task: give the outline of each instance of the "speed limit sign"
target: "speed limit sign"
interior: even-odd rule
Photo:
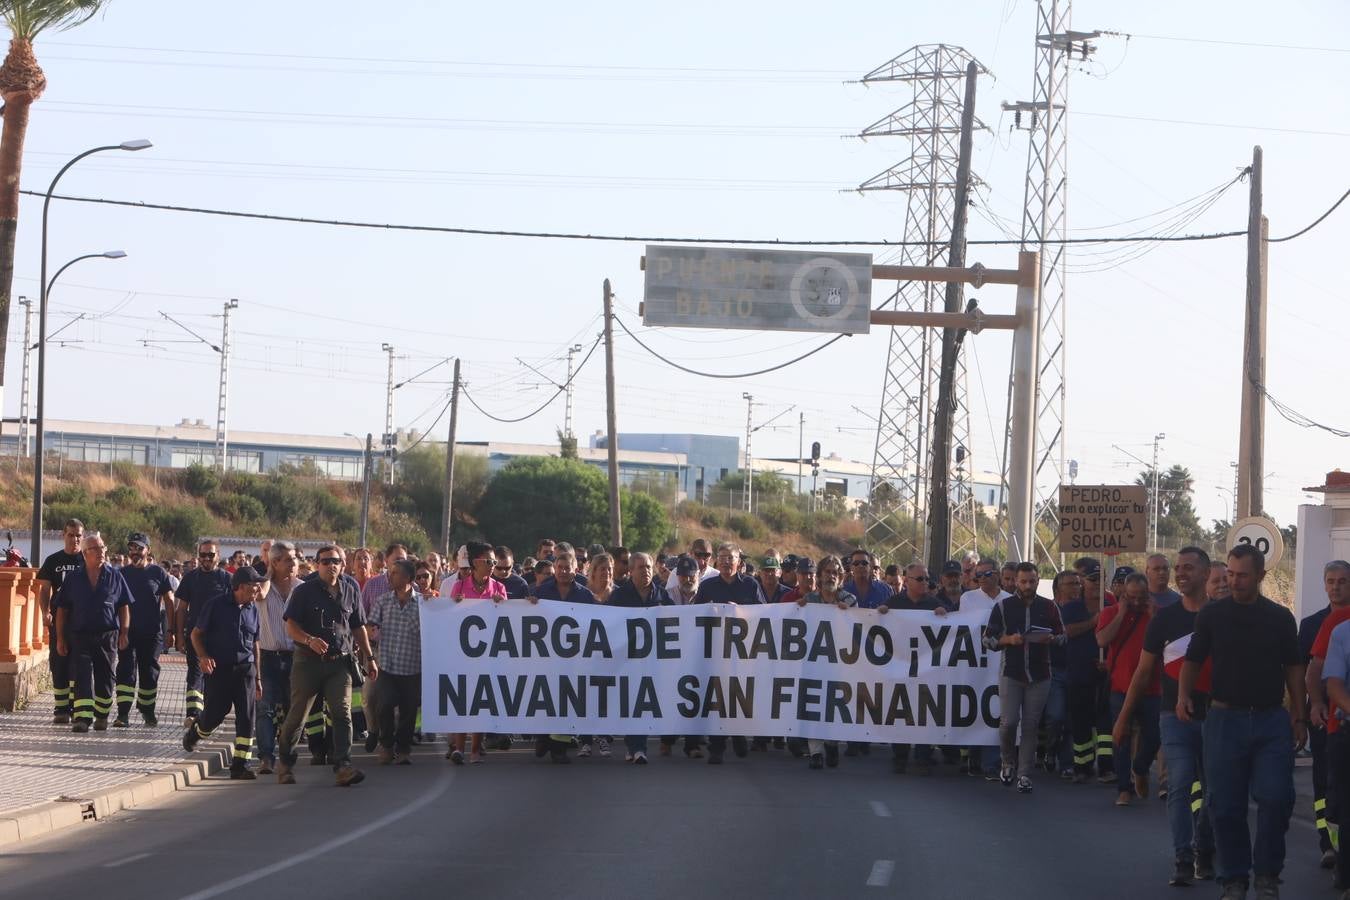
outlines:
[[[1252,516],[1237,521],[1230,529],[1227,536],[1227,547],[1229,551],[1242,544],[1253,545],[1265,557],[1265,570],[1270,570],[1278,564],[1282,557],[1284,550],[1282,537],[1278,526],[1270,519],[1263,516]]]

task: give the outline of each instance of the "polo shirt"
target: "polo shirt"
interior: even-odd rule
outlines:
[[[1123,613],[1126,617],[1115,638],[1107,648],[1107,663],[1111,692],[1126,693],[1138,664],[1148,626],[1151,616],[1149,612],[1137,613],[1128,611]],[[1096,632],[1100,634],[1125,608],[1122,603],[1103,609],[1099,617]],[[1146,691],[1146,696],[1160,696],[1161,690],[1156,674]]]
[[[1096,642],[1094,630],[1087,630],[1075,636],[1069,637],[1065,648],[1067,660],[1066,671],[1068,683],[1075,685],[1085,685],[1094,683],[1097,677],[1098,669],[1099,648]],[[1091,619],[1091,614],[1084,600],[1078,599],[1066,603],[1061,609],[1062,620],[1065,626],[1087,622]]]
[[[869,583],[861,588],[852,578],[843,583],[841,590],[846,591],[856,597],[858,608],[875,609],[880,606],[888,605],[893,592],[887,583],[878,579],[871,579]]]
[[[450,599],[487,599],[502,600],[507,599],[506,587],[503,583],[489,576],[483,588],[479,589],[474,583],[474,579],[471,577],[457,580],[453,586],[449,595]]]
[[[718,572],[717,577],[701,581],[694,603],[710,603],[761,604],[765,602],[764,594],[756,580],[748,576],[735,574],[730,582],[723,579]]]
[[[606,605],[627,608],[642,608],[673,605],[673,601],[662,585],[654,581],[650,586],[645,597],[639,592],[630,579],[626,579],[613,590]]]
[[[513,573],[504,579],[496,579],[505,586],[508,599],[527,599],[530,593],[530,586],[528,582],[520,576]]]
[[[130,634],[137,636],[154,636],[162,633],[163,620],[161,616],[162,598],[172,592],[168,574],[159,565],[149,564],[143,567],[129,565],[118,570],[127,584],[132,596]]]
[[[296,622],[304,632],[324,640],[328,645],[328,655],[353,653],[352,636],[354,629],[365,627],[365,619],[360,600],[358,588],[354,579],[339,578],[334,593],[330,593],[327,585],[320,578],[304,582],[294,589],[287,603],[283,619]]]
[[[200,612],[194,630],[202,631],[202,642],[207,654],[221,667],[255,663],[254,651],[260,628],[258,611],[254,602],[239,604],[232,594],[214,597]]]
[[[903,588],[899,593],[895,594],[890,598],[889,607],[899,610],[913,610],[934,611],[943,605],[936,595],[926,592],[919,599],[912,598]]]
[[[187,604],[184,626],[185,631],[190,631],[194,626],[200,612],[213,598],[223,595],[232,597],[230,574],[222,566],[209,571],[198,568],[186,573],[181,580],[177,595],[178,599]]]
[[[123,606],[129,606],[133,599],[125,581],[120,572],[107,564],[102,564],[96,584],[91,586],[83,568],[75,571],[65,578],[52,606],[53,610],[65,608],[68,612],[67,629],[72,633],[84,633],[97,634],[119,629],[118,610]]]
[[[772,597],[765,592],[766,602],[771,603],[781,602],[785,600],[789,594],[793,593],[793,590],[780,582],[775,588]],[[763,593],[763,585],[760,583],[761,590]]]
[[[576,603],[596,604],[597,600],[594,595],[589,589],[574,582],[566,598],[562,597],[556,579],[548,579],[538,587],[536,594],[539,599],[543,599]]]
[[[1244,604],[1230,597],[1210,602],[1197,614],[1194,634],[1187,650],[1186,661],[1200,664],[1212,657],[1213,671],[1211,695],[1215,701],[1239,708],[1269,709],[1282,705],[1285,693],[1285,669],[1301,663],[1296,623],[1290,611],[1262,595],[1253,602]]]

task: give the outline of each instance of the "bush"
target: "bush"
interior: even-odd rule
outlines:
[[[122,484],[107,492],[103,499],[112,506],[126,509],[139,508],[140,494],[136,489],[126,484]]]
[[[210,516],[199,506],[171,506],[162,508],[159,512],[155,525],[162,539],[167,543],[180,547],[194,547],[199,537],[207,532],[211,524]]]
[[[800,533],[805,529],[806,517],[801,511],[787,506],[780,505],[764,508],[759,511],[760,517],[769,528],[780,533]]]
[[[767,531],[762,522],[753,515],[741,512],[728,514],[726,523],[727,527],[743,540],[759,540],[767,537]]]
[[[44,490],[44,502],[49,505],[56,504],[88,504],[93,500],[84,487],[76,483],[68,483],[66,484],[59,484],[50,489]]]
[[[112,463],[111,469],[114,478],[121,486],[131,486],[139,483],[141,467],[128,460],[120,460]]]
[[[266,509],[259,500],[246,494],[229,493],[219,489],[208,495],[207,504],[212,511],[223,518],[246,524],[261,523],[266,517]]]
[[[541,537],[550,537],[583,545],[595,542],[607,542],[609,537],[607,487],[605,476],[598,468],[582,462],[551,457],[523,457],[512,460],[489,482],[476,511],[479,526],[491,541],[518,548],[533,548]]]
[[[220,486],[221,478],[217,471],[200,463],[193,463],[184,471],[183,480],[184,488],[192,495],[198,497],[204,497]]]
[[[671,522],[662,504],[649,494],[622,489],[620,499],[624,545],[636,550],[653,551],[661,547],[671,535]]]

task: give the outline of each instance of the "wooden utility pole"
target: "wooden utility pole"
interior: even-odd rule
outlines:
[[[1262,213],[1262,150],[1259,145],[1254,148],[1251,168],[1246,273],[1245,327],[1237,478],[1236,515],[1237,520],[1263,513],[1265,378],[1268,222]]]
[[[447,456],[445,473],[441,535],[442,557],[448,561],[452,552],[451,541],[452,502],[454,482],[456,431],[457,427],[457,415],[460,386],[461,360],[457,357],[454,362],[447,444]]]
[[[360,529],[360,547],[365,547],[367,543],[369,515],[370,487],[373,450],[373,434],[367,433],[363,461],[363,484]]]
[[[949,464],[952,452],[954,385],[960,342],[965,332],[945,327],[942,333],[941,365],[934,417],[930,479],[927,560],[930,573],[937,574],[949,556],[951,531]],[[971,169],[976,83],[979,67],[973,60],[967,66],[961,125],[960,146],[956,179],[948,266],[954,268],[964,267],[968,197]],[[959,280],[946,283],[944,308],[947,313],[962,313],[964,286]]]
[[[613,297],[609,279],[605,279],[603,285],[604,334],[606,367],[607,445],[611,546],[622,546],[622,530],[617,453],[616,395],[613,338]]]

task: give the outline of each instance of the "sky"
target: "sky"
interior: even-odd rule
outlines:
[[[22,187],[41,192],[64,161],[89,147],[148,137],[153,150],[97,155],[72,168],[59,189],[69,195],[368,222],[640,236],[846,240],[899,239],[906,196],[852,189],[910,154],[903,138],[858,140],[857,132],[910,100],[902,85],[860,85],[860,76],[919,43],[963,46],[991,71],[979,84],[973,170],[982,182],[968,236],[999,239],[1021,219],[1028,141],[999,103],[1031,97],[1036,6],[1026,0],[915,4],[688,3],[673,7],[608,3],[371,5],[334,0],[317,16],[307,5],[245,2],[210,8],[161,0],[122,1],[79,29],[41,37],[36,48],[50,85],[31,113]],[[462,359],[467,393],[487,413],[506,420],[537,410],[565,378],[567,347],[590,348],[600,330],[602,279],[612,279],[619,316],[655,351],[701,371],[736,374],[783,362],[821,343],[819,335],[640,328],[643,244],[453,235],[288,224],[56,201],[51,212],[51,269],[84,252],[124,249],[127,259],[83,261],[63,275],[50,300],[47,410],[50,418],[162,424],[216,417],[218,355],[188,331],[218,342],[224,302],[235,297],[229,424],[234,429],[329,434],[383,432],[388,342],[399,382],[451,356]],[[1322,214],[1348,186],[1350,23],[1337,2],[1075,3],[1074,29],[1111,31],[1070,77],[1069,220],[1076,237],[1162,229],[1181,205],[1231,182],[1261,144],[1272,235],[1290,234]],[[1069,256],[1066,456],[1079,462],[1078,483],[1132,482],[1160,433],[1159,463],[1190,468],[1202,520],[1230,518],[1239,418],[1246,243],[1241,238],[1160,246],[1083,247]],[[796,457],[799,436],[847,459],[871,461],[887,351],[886,331],[876,328],[767,376],[717,380],[676,372],[620,333],[616,340],[619,431],[744,434],[748,391],[757,423],[784,414],[755,435],[755,455]],[[1336,267],[1350,231],[1350,203],[1304,237],[1270,247],[1267,387],[1272,395],[1313,420],[1346,430],[1344,279]],[[1350,442],[1267,412],[1266,510],[1286,524],[1329,469],[1350,464]],[[988,331],[968,340],[974,467],[998,470],[1011,339]],[[395,426],[444,431],[450,366],[440,364],[395,392]],[[536,416],[508,425],[462,404],[458,439],[553,443],[565,406],[560,397]],[[575,429],[582,442],[605,423],[603,354],[597,352],[576,378]],[[14,295],[37,296],[41,199],[22,199]],[[1184,231],[1244,229],[1248,186],[1236,182]],[[18,415],[23,315],[14,306],[3,414]],[[968,261],[1013,268],[1016,247],[972,247]],[[986,312],[1012,312],[1012,290],[987,287],[977,293]]]

